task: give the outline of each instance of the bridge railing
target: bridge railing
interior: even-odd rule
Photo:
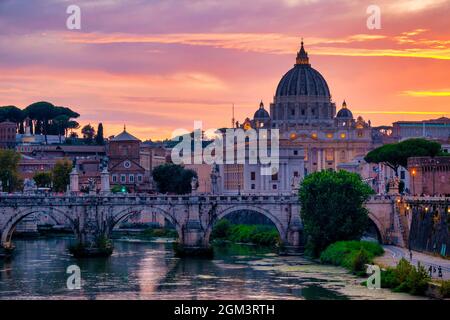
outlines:
[[[206,202],[217,202],[234,203],[238,202],[263,203],[294,203],[298,202],[297,196],[293,195],[199,195],[188,195],[140,194],[97,194],[93,195],[85,194],[37,194],[26,193],[22,194],[0,194],[0,206],[17,205],[86,205],[90,204],[115,205],[140,205],[160,203],[176,204]]]

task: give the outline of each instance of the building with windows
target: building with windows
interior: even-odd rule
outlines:
[[[236,128],[249,129],[278,129],[280,134],[280,169],[278,173],[271,176],[258,176],[259,169],[258,165],[238,164],[222,165],[221,170],[224,191],[236,192],[241,191],[248,193],[257,192],[281,193],[290,191],[293,185],[292,181],[300,180],[306,175],[313,172],[323,170],[335,170],[348,167],[361,174],[370,170],[362,169],[364,164],[362,159],[374,146],[371,123],[364,120],[361,116],[355,118],[345,100],[337,113],[335,101],[332,101],[330,89],[325,79],[317,70],[312,67],[307,53],[302,42],[293,67],[282,77],[276,89],[273,101],[270,105],[270,113],[266,111],[262,102],[254,115],[253,119],[247,118],[241,124],[237,121]],[[364,178],[372,178],[374,173],[370,172],[369,176]]]
[[[418,121],[399,121],[393,123],[393,135],[399,140],[411,138],[421,138],[432,139],[441,141],[445,142],[450,139],[450,118],[444,117],[440,117],[442,118],[428,120]]]
[[[408,159],[408,170],[410,173],[411,194],[423,195],[445,195],[450,196],[450,157],[444,157],[412,157]]]
[[[8,121],[3,121],[5,122],[0,122],[0,149],[11,149],[15,147],[16,141],[16,135],[17,127],[16,123]]]
[[[125,127],[124,131],[118,135],[110,139],[107,146],[108,165],[108,169],[110,173],[110,181],[112,186],[116,185],[125,186],[130,192],[141,191],[148,191],[149,187],[148,179],[145,174],[145,168],[140,165],[140,147],[141,141],[127,132]]]

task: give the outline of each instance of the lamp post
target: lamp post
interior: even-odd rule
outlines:
[[[435,176],[436,166],[436,162],[433,158],[431,161],[432,165],[432,180],[433,186],[432,190],[433,192],[432,196],[435,196]]]
[[[412,177],[413,183],[412,183],[413,195],[415,195],[415,180],[416,170],[417,169],[413,168],[411,173]]]

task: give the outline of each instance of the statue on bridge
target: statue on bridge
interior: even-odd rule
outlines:
[[[215,162],[212,166],[211,175],[210,173],[211,185],[211,193],[214,194],[219,194],[220,192],[220,174],[218,165]]]
[[[25,179],[24,180],[24,187],[23,191],[27,193],[28,192],[33,192],[37,190],[37,186],[35,181],[36,180],[27,178]]]
[[[193,194],[197,193],[197,190],[199,185],[197,177],[193,176],[191,180],[191,191]]]

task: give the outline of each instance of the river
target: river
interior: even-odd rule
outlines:
[[[359,284],[363,279],[351,276],[343,268],[321,265],[297,256],[279,256],[267,249],[262,249],[244,245],[232,245],[215,247],[215,257],[211,260],[186,258],[181,259],[174,256],[171,243],[163,239],[148,241],[133,239],[118,239],[114,241],[115,249],[112,257],[76,260],[68,254],[66,249],[73,240],[69,237],[55,237],[42,239],[15,239],[16,250],[12,258],[0,260],[0,299],[342,299],[418,299],[409,295],[391,292],[385,289],[370,290]],[[66,272],[67,267],[75,264],[81,268],[81,290],[69,290],[66,285],[69,276]]]

